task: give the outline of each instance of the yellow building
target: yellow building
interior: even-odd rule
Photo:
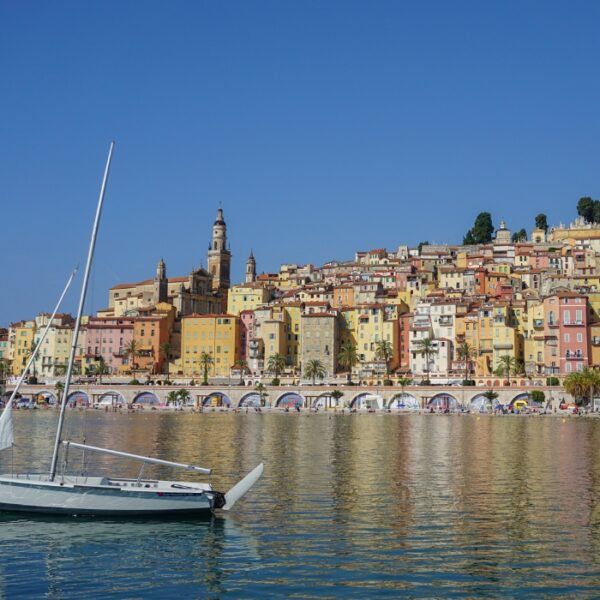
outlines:
[[[340,309],[340,325],[339,329],[340,343],[340,347],[348,343],[355,346],[358,354],[358,337],[357,337],[359,309],[354,307],[352,308],[349,307]]]
[[[266,287],[260,284],[252,283],[247,283],[234,286],[228,291],[227,308],[228,314],[239,316],[242,311],[247,310],[254,310],[258,307],[267,303],[270,298],[270,290]]]
[[[464,274],[465,274],[464,269],[460,269],[453,266],[449,267],[444,267],[438,268],[438,286],[440,289],[465,290],[466,286]]]
[[[184,376],[199,377],[203,376],[203,365],[200,359],[203,352],[212,356],[213,363],[208,370],[209,376],[218,377],[229,377],[231,369],[240,355],[241,345],[241,330],[239,318],[231,314],[217,315],[190,315],[182,319],[182,331],[181,336],[182,350],[181,354],[183,371]]]
[[[22,321],[12,324],[9,329],[9,341],[11,364],[11,371],[13,375],[17,376],[21,374],[29,358],[34,339],[36,328],[35,321],[31,320],[27,321]]]
[[[544,346],[545,342],[544,327],[544,304],[540,301],[532,301],[528,303],[526,324],[524,330],[524,362],[525,372],[530,375],[541,374],[544,372]]]
[[[286,356],[288,364],[292,367],[298,367],[300,362],[300,349],[302,304],[298,302],[294,303],[289,303],[272,306],[272,312],[273,318],[283,322],[283,336],[282,353]]]
[[[70,314],[57,314],[52,322],[45,339],[38,352],[34,363],[37,376],[55,376],[63,374],[66,370],[72,343],[74,321]],[[42,313],[35,318],[36,330],[34,337],[35,345],[39,345],[43,332],[49,321],[51,315]]]
[[[397,307],[374,304],[357,307],[358,314],[356,331],[357,345],[357,353],[363,363],[370,363],[381,362],[377,357],[377,342],[386,341],[390,343],[392,351],[392,355],[389,366],[392,371],[399,366],[399,336],[398,313]]]

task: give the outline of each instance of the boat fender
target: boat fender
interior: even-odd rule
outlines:
[[[225,494],[220,492],[214,491],[212,492],[213,496],[213,508],[215,509],[219,509],[226,505],[226,501]]]

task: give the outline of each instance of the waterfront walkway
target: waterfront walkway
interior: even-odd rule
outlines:
[[[127,385],[103,384],[72,384],[69,399],[76,404],[132,406],[139,405],[151,407],[166,406],[171,393],[185,390],[188,394],[185,403],[197,407],[219,407],[236,408],[264,406],[273,408],[366,409],[385,410],[389,408],[421,410],[432,408],[439,410],[470,410],[485,402],[487,389],[482,387],[410,386],[403,389],[399,387],[327,386],[265,386],[263,390],[242,386]],[[560,387],[539,386],[530,387],[505,386],[493,388],[497,396],[493,403],[506,407],[531,405],[531,392],[535,389],[544,393],[543,407],[553,412],[562,403],[573,403],[573,398]],[[55,387],[51,385],[22,385],[20,394],[26,398],[46,399],[49,403],[55,403],[57,394]],[[13,388],[9,385],[5,391],[10,392]]]

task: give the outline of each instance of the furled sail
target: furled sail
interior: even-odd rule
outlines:
[[[13,444],[13,430],[12,407],[12,401],[9,401],[0,416],[0,450],[10,448]]]

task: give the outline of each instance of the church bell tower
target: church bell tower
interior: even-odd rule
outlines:
[[[161,258],[157,266],[156,273],[154,280],[154,304],[165,302],[168,300],[168,280],[166,274],[166,266],[164,260]]]
[[[252,250],[246,262],[246,266],[245,281],[247,283],[254,283],[256,280],[256,261],[254,257]]]
[[[227,244],[227,237],[226,224],[223,217],[223,210],[219,207],[217,214],[212,230],[212,239],[208,251],[208,271],[212,278],[212,287],[214,291],[227,290],[230,286],[230,276],[231,254]]]

